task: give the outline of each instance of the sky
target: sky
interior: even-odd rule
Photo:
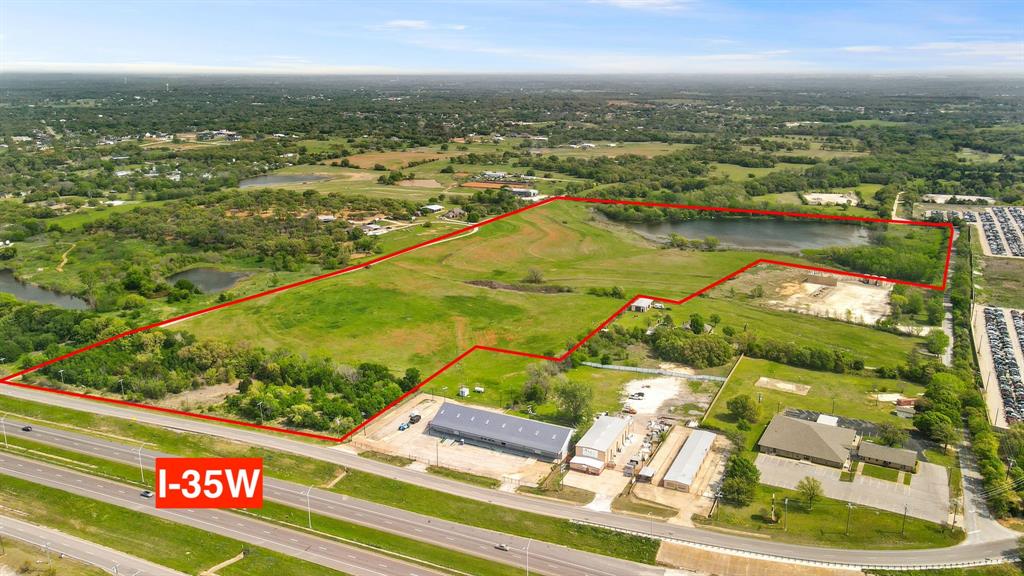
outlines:
[[[352,1],[94,1],[0,0],[0,72],[205,73],[339,74],[527,73],[556,74],[644,73],[715,74],[975,73],[989,75],[1024,74],[1024,1],[808,1],[798,2],[674,0],[543,0],[437,1],[370,0]]]

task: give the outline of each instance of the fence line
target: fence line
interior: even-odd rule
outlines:
[[[659,375],[677,377],[693,380],[723,382],[727,379],[719,376],[691,374],[668,370],[627,366],[615,365],[607,365],[589,362],[581,362],[582,365],[595,368]]]

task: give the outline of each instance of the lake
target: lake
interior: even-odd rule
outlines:
[[[313,174],[269,174],[246,179],[239,182],[239,188],[268,187],[283,185],[306,183],[330,179],[328,176]]]
[[[64,294],[18,280],[10,269],[0,270],[0,293],[12,294],[19,300],[52,305],[65,309],[76,310],[83,310],[91,308],[87,301],[78,297]]]
[[[232,272],[211,268],[199,267],[172,274],[168,279],[171,285],[182,279],[190,281],[203,293],[215,293],[224,291],[231,288],[240,280],[249,275],[243,272]]]
[[[675,223],[639,224],[629,224],[630,228],[647,238],[665,243],[673,233],[691,240],[699,240],[709,236],[715,236],[723,247],[781,252],[797,252],[807,249],[817,249],[836,246],[856,246],[869,244],[869,233],[865,227],[834,222],[789,220],[734,219],[694,220]]]

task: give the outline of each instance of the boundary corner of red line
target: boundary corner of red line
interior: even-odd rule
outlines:
[[[548,198],[521,208],[482,221],[370,260],[350,266],[136,328],[88,345],[1,378],[0,384],[176,415],[282,433],[331,442],[343,442],[380,416],[466,357],[477,350],[558,362],[564,361],[598,332],[609,325],[637,299],[644,298],[675,305],[680,305],[759,265],[769,264],[943,291],[946,290],[953,249],[954,225],[947,222],[931,222],[751,209],[563,196]],[[337,437],[156,406],[65,390],[60,390],[12,381],[16,378],[106,344],[134,334],[274,294],[364,268],[465,233],[469,231],[556,201],[641,206],[699,211],[860,222],[945,228],[949,234],[941,285],[926,284],[840,270],[767,259],[758,259],[690,294],[678,299],[652,295],[637,294],[560,356],[549,356],[474,344],[419,383],[341,437]]]

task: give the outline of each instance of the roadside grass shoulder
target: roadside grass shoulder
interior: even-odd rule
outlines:
[[[363,451],[358,454],[361,457],[397,466],[403,467],[413,463],[415,461],[409,458],[368,450],[367,451]]]
[[[48,556],[43,548],[8,537],[4,539],[4,554],[0,556],[0,573],[25,576],[47,576],[49,567],[47,563]],[[67,556],[61,557],[52,556],[48,557],[53,564],[54,572],[49,574],[64,576],[108,576],[108,572],[100,568],[81,563]],[[48,567],[42,569],[43,564]]]
[[[499,528],[504,532],[583,550],[648,564],[655,564],[659,542],[650,538],[628,535],[607,529],[576,524],[569,521],[509,508],[499,507],[471,499],[440,492],[357,471],[351,469],[332,490],[363,499],[481,528],[494,529]]]
[[[846,531],[848,509],[846,502],[821,496],[810,509],[798,492],[762,485],[756,492],[755,500],[747,506],[720,505],[712,520],[697,514],[692,519],[699,525],[745,531],[782,542],[855,549],[907,549],[944,547],[953,545],[963,540],[964,534],[959,530],[951,530],[938,524],[908,517],[903,537],[900,530],[904,515],[856,505],[851,511],[849,535]],[[784,520],[784,498],[789,498],[789,519]],[[770,521],[773,494],[775,498],[776,523]]]
[[[428,466],[427,470],[429,473],[455,480],[488,488],[496,488],[501,485],[501,481],[494,478],[487,477],[473,474],[441,466]]]
[[[997,565],[966,568],[961,568],[926,570],[895,571],[881,570],[869,570],[864,573],[874,576],[1020,576],[1024,574],[1019,564],[1013,563],[1007,563]]]

